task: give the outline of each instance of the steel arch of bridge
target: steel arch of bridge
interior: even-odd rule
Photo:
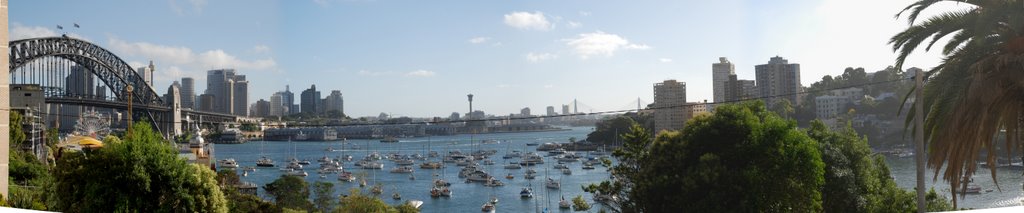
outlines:
[[[138,75],[131,66],[111,52],[99,46],[83,40],[67,37],[45,37],[11,41],[9,45],[10,49],[10,72],[14,72],[18,68],[30,63],[34,60],[49,57],[57,57],[77,63],[104,82],[114,96],[120,101],[127,102],[126,88],[129,84],[133,87],[132,98],[132,103],[147,105],[164,105],[162,100],[155,90],[148,85],[142,77]]]

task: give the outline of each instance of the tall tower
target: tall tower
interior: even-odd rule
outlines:
[[[726,83],[729,79],[729,75],[735,75],[735,66],[725,57],[719,57],[719,63],[713,63],[712,67],[713,75],[713,102],[720,102],[727,101],[726,92]]]
[[[772,97],[785,95],[785,97],[766,98],[766,104],[771,105],[778,101],[778,99],[787,99],[794,106],[801,104],[797,93],[801,90],[802,86],[800,82],[800,65],[796,63],[790,63],[782,57],[777,56],[771,58],[767,64],[755,65],[756,85],[759,89],[759,97]]]
[[[472,115],[473,109],[472,104],[473,98],[473,94],[468,94],[467,97],[468,97],[469,107],[469,111],[470,115]],[[472,119],[471,117],[470,119]]]

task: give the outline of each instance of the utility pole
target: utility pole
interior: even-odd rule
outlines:
[[[128,116],[127,121],[128,121],[127,125],[127,136],[130,137],[132,136],[133,115],[132,108],[132,96],[133,88],[131,85],[127,85],[126,89],[128,97],[128,107],[127,112]]]
[[[926,209],[925,196],[925,160],[926,154],[925,150],[923,121],[925,116],[923,110],[923,71],[917,68],[915,76],[915,115],[914,119],[915,125],[915,141],[916,179],[917,177],[916,189],[917,213],[924,213]]]

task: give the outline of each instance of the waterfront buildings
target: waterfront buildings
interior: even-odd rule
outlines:
[[[759,90],[758,97],[765,97],[765,102],[769,105],[773,104],[780,99],[786,99],[794,106],[800,105],[799,93],[802,89],[800,78],[800,65],[795,63],[790,63],[782,57],[777,56],[770,58],[768,64],[755,65],[756,80],[756,84]],[[785,96],[783,97],[775,97],[777,96]]]
[[[270,103],[268,116],[282,116],[287,115],[288,109],[289,108],[284,105],[283,96],[282,92],[275,92],[270,98]]]
[[[727,100],[726,89],[730,76],[735,76],[735,66],[725,57],[719,57],[719,63],[712,63],[713,93],[713,102],[722,102]]]
[[[848,112],[848,105],[860,102],[864,97],[863,89],[859,88],[846,88],[848,89],[833,90],[831,94],[815,97],[815,110],[817,118],[823,120],[831,119]]]
[[[520,116],[524,117],[528,117],[532,116],[531,113],[531,111],[529,107],[524,107],[526,108],[522,108],[520,112]]]
[[[290,92],[290,90],[289,85],[286,85],[286,90],[281,93],[283,104],[286,109],[288,110],[284,110],[285,114],[286,115],[295,114],[300,112],[299,107],[295,104],[295,100],[294,93]]]
[[[155,71],[155,67],[153,63],[153,61],[150,61],[148,66],[141,67],[137,68],[136,69],[137,74],[143,79],[148,86],[152,88],[153,86],[153,75]]]
[[[212,111],[222,113],[246,116],[248,112],[248,82],[243,75],[236,75],[235,69],[220,69],[216,70],[211,70],[207,72],[207,88],[205,94],[213,96]]]
[[[251,116],[258,117],[265,117],[270,115],[271,102],[270,104],[270,102],[263,99],[259,100],[253,104],[253,107]]]
[[[691,109],[687,108],[686,97],[686,86],[685,82],[681,82],[674,80],[666,80],[663,82],[654,84],[655,132],[659,132],[665,130],[678,130],[682,129],[686,121],[690,117]]]
[[[555,108],[552,106],[547,106],[546,111],[546,115],[549,116],[554,116],[558,114],[555,112]]]
[[[336,111],[339,113],[344,114],[344,100],[342,94],[339,90],[332,90],[330,94],[323,99],[325,110],[324,108],[324,112]]]

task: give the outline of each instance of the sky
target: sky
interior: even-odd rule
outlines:
[[[653,83],[671,79],[687,82],[687,101],[712,101],[711,64],[727,56],[741,79],[754,79],[754,67],[778,55],[801,65],[801,83],[807,86],[827,75],[840,75],[846,67],[862,67],[869,71],[881,70],[892,64],[895,58],[888,39],[908,26],[905,17],[894,16],[911,0],[833,0],[603,1],[581,0],[470,1],[308,0],[284,1],[219,1],[197,0],[144,1],[38,1],[10,1],[9,29],[12,40],[66,34],[105,47],[136,68],[153,61],[156,67],[154,88],[162,95],[170,83],[183,77],[195,77],[197,94],[205,90],[207,69],[233,68],[249,80],[250,102],[266,98],[289,85],[295,94],[315,84],[323,95],[339,89],[344,96],[346,114],[355,117],[386,113],[396,116],[429,117],[468,112],[466,94],[474,94],[474,109],[504,116],[529,106],[534,114],[542,114],[547,106],[559,106],[577,100],[581,111],[602,111],[635,108],[637,99],[649,104],[653,98]],[[933,68],[941,58],[940,53],[920,51],[909,58],[906,67]],[[962,6],[946,3],[924,13],[922,17]]]

